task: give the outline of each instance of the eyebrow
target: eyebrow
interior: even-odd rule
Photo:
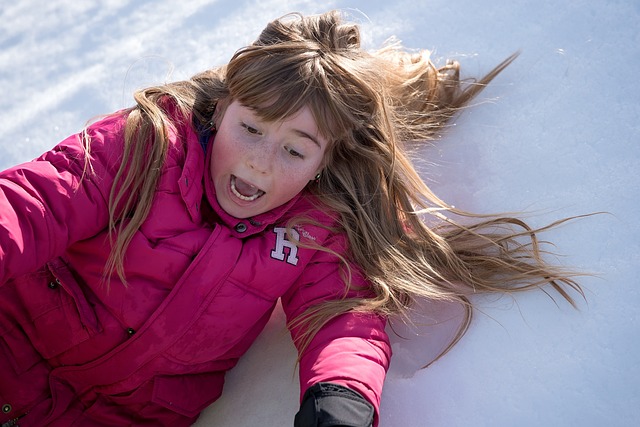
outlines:
[[[319,141],[314,137],[306,132],[303,131],[298,129],[294,129],[293,132],[299,136],[310,140],[318,146],[318,148],[322,148],[322,147]]]

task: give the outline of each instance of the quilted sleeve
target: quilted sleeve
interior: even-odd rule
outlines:
[[[123,115],[115,115],[96,123],[87,129],[87,134],[90,139],[92,173],[85,168],[85,152],[80,134],[70,136],[52,149],[31,162],[24,163],[0,172],[0,285],[10,279],[38,268],[53,257],[61,255],[71,243],[93,236],[108,225],[107,201],[114,177],[122,158],[122,137]]]
[[[301,398],[310,387],[320,383],[331,383],[340,385],[356,391],[366,398],[375,408],[374,426],[377,425],[380,400],[383,384],[391,355],[391,349],[385,330],[386,319],[375,314],[345,313],[333,319],[320,329],[308,346],[301,352],[299,369]],[[282,297],[282,304],[289,322],[310,307],[329,300],[342,298],[345,294],[345,285],[341,272],[340,265],[336,257],[322,251],[317,251],[312,261],[306,267],[298,283]],[[357,269],[353,269],[352,290],[348,292],[348,296],[366,296],[366,282]],[[289,330],[300,352],[298,338],[303,331],[300,327],[294,327]],[[344,250],[344,243],[338,238],[325,245],[340,251]]]

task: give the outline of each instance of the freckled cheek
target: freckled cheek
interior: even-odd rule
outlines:
[[[241,152],[236,144],[231,143],[227,140],[223,138],[218,138],[214,143],[211,155],[211,160],[210,167],[212,176],[223,175],[231,172],[235,164],[241,157]]]
[[[302,183],[303,187],[309,181],[313,179],[316,169],[313,164],[309,164],[299,165],[295,163],[287,162],[283,162],[280,168],[280,175],[284,177],[284,179],[291,181],[291,182]]]

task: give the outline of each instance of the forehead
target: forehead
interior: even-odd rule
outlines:
[[[239,102],[240,105],[247,106],[256,115],[262,120],[266,122],[281,122],[286,121],[302,114],[311,118],[315,124],[319,134],[328,140],[332,140],[336,139],[336,131],[341,126],[336,126],[339,121],[334,115],[335,113],[329,106],[329,101],[319,96],[307,93],[302,96],[294,91],[288,91],[284,88],[280,93],[272,94],[268,98],[253,96],[246,96],[240,95],[230,97],[229,102]]]

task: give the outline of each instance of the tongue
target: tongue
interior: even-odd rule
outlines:
[[[236,177],[235,182],[235,186],[237,191],[241,194],[247,197],[249,197],[253,196],[259,192],[259,189],[256,187],[247,183]]]

